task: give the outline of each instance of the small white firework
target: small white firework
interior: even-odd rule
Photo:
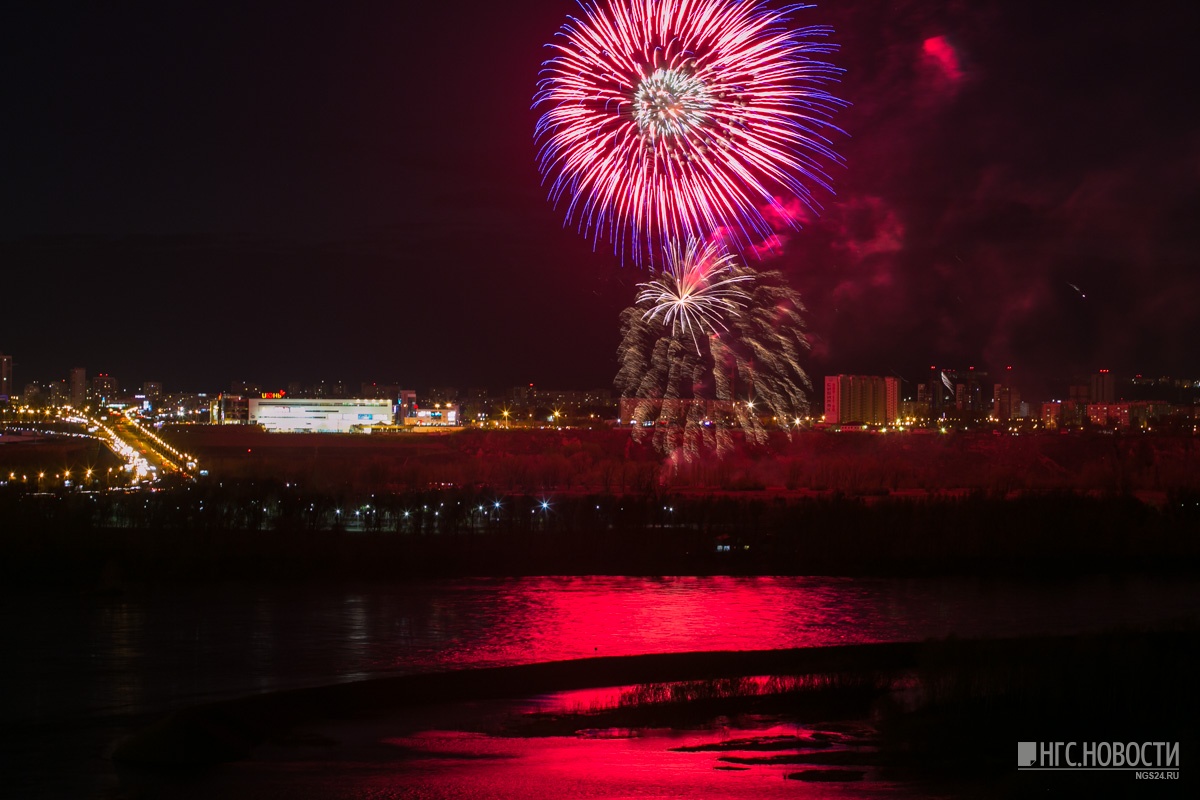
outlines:
[[[741,284],[753,281],[749,274],[737,274],[734,270],[735,256],[715,242],[704,244],[694,238],[683,244],[672,242],[665,247],[666,267],[657,279],[638,285],[637,304],[650,304],[643,316],[644,321],[659,321],[674,332],[690,335],[696,350],[700,352],[698,335],[709,336],[728,330],[728,321],[747,307],[750,297]]]

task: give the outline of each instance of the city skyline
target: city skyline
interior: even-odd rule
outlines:
[[[17,380],[12,376],[12,355],[0,352],[5,384],[12,387],[9,403],[85,406],[89,401],[123,406],[137,399],[217,397],[310,398],[388,398],[403,403],[405,396],[423,403],[460,401],[493,403],[516,399],[527,405],[561,405],[546,399],[556,395],[585,397],[616,402],[621,393],[612,386],[583,387],[514,382],[492,385],[469,382],[458,385],[417,381],[344,380],[340,379],[305,381],[291,379],[273,383],[237,378],[218,385],[170,387],[157,380],[124,380],[107,372],[89,373],[86,367],[73,367],[67,376],[52,380]],[[1200,377],[1181,375],[1119,375],[1105,368],[1085,373],[1059,373],[1050,392],[1031,391],[1026,377],[1009,365],[989,378],[988,370],[931,365],[923,376],[871,375],[859,372],[816,375],[807,398],[810,416],[828,415],[831,400],[830,382],[843,381],[842,392],[854,392],[854,403],[882,403],[882,395],[870,401],[860,398],[854,382],[862,379],[888,387],[888,412],[879,411],[865,421],[895,417],[895,403],[925,403],[936,417],[949,410],[951,417],[984,417],[1011,390],[1014,394],[1013,405],[1023,400],[1029,411],[1019,415],[1037,418],[1039,406],[1056,403],[1106,404],[1153,400],[1184,404],[1200,401]],[[1006,398],[1002,417],[1016,416]],[[869,391],[883,393],[881,387]]]

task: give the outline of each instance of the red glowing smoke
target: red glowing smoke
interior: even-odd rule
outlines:
[[[945,36],[936,36],[925,39],[923,45],[923,52],[926,62],[931,64],[937,68],[943,77],[952,83],[957,83],[963,79],[964,73],[958,55],[948,40]]]

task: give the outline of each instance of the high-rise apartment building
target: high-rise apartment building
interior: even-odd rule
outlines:
[[[885,425],[894,423],[899,418],[899,379],[892,377],[840,375],[825,377],[825,407],[824,422],[832,424],[860,424]]]
[[[41,406],[45,400],[46,392],[46,388],[40,383],[35,381],[27,383],[24,387],[21,397],[22,403],[27,406],[36,408]]]
[[[960,395],[960,391],[956,388],[958,383],[958,374],[955,370],[947,369],[940,369],[936,366],[931,366],[928,380],[925,385],[924,400],[929,405],[930,413],[933,417],[941,417],[950,409],[957,408],[960,398],[965,400],[965,392]],[[918,400],[922,399],[918,392]]]
[[[82,367],[76,367],[71,369],[69,379],[69,383],[70,401],[71,405],[77,408],[81,408],[87,404],[88,398],[88,384],[86,374],[86,369]]]
[[[1063,416],[1063,402],[1057,401],[1046,402],[1041,404],[1041,411],[1040,418],[1043,424],[1050,428],[1055,428],[1059,426]]]
[[[65,405],[71,402],[71,393],[69,384],[65,381],[52,381],[49,386],[49,400],[50,404],[58,406]]]
[[[1089,385],[1090,390],[1089,397],[1091,403],[1110,404],[1114,402],[1114,377],[1108,369],[1101,369],[1099,372],[1090,376]]]
[[[94,397],[101,403],[105,403],[112,402],[116,397],[119,388],[117,378],[106,373],[101,373],[93,378],[92,383],[92,389]]]
[[[988,376],[986,372],[977,370],[972,365],[963,376],[959,376],[963,379],[956,387],[957,406],[963,418],[976,419],[986,416],[989,410],[983,389]]]
[[[1003,374],[1002,382],[994,384],[993,405],[992,415],[999,421],[1007,421],[1021,417],[1021,402],[1019,390],[1013,386],[1013,367],[1007,366]]]

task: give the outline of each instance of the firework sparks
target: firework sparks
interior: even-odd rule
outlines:
[[[796,197],[815,210],[810,185],[829,186],[820,164],[838,160],[825,134],[835,129],[828,120],[841,102],[820,87],[836,78],[838,69],[818,59],[836,48],[825,40],[831,29],[821,26],[790,28],[788,15],[795,5],[777,12],[754,0],[583,0],[584,17],[572,19],[560,30],[554,56],[545,63],[533,105],[546,107],[536,127],[540,168],[555,204],[567,197],[566,217],[597,242],[603,237],[640,264],[670,241],[711,238],[720,231],[735,249],[744,250],[774,234],[770,221],[783,219],[793,226],[795,217],[784,212],[780,192]]]
[[[622,341],[618,354],[620,366],[615,382],[624,399],[631,400],[635,435],[644,435],[647,426],[653,429],[654,444],[664,453],[681,453],[688,459],[707,449],[722,453],[732,445],[732,431],[739,428],[753,441],[762,441],[766,435],[761,416],[790,420],[805,416],[810,383],[799,361],[808,346],[802,318],[803,307],[796,292],[787,286],[780,272],[757,272],[732,259],[722,261],[722,280],[736,280],[737,302],[712,305],[711,317],[687,330],[676,320],[666,322],[665,313],[652,314],[658,300],[658,293],[644,290],[635,304],[621,313]],[[692,335],[702,325],[708,336]]]
[[[636,299],[636,303],[649,305],[642,318],[648,321],[658,321],[671,327],[673,332],[690,335],[698,353],[701,348],[696,334],[708,335],[728,330],[723,318],[736,314],[748,304],[750,297],[740,285],[752,280],[752,276],[735,272],[735,256],[727,252],[716,242],[703,245],[697,240],[690,240],[685,246],[673,241],[666,249],[666,268],[657,279],[637,285],[641,290]]]

